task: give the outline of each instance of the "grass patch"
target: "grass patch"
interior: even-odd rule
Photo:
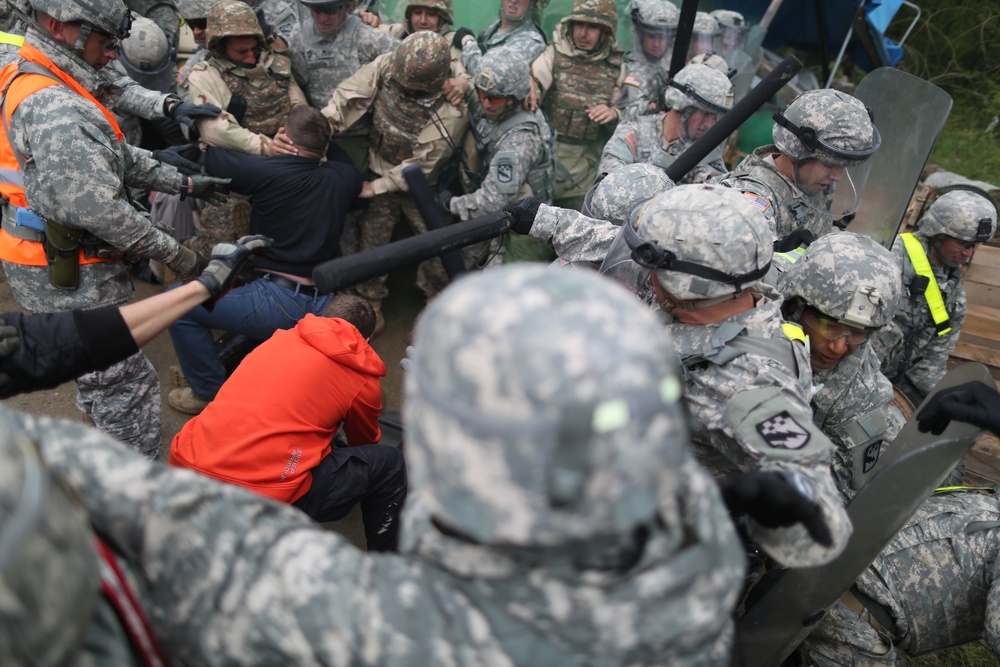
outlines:
[[[906,658],[905,663],[910,667],[997,667],[1000,662],[983,642],[975,642],[952,649],[938,652],[917,658]]]
[[[952,112],[937,142],[930,158],[930,162],[969,178],[988,182],[1000,186],[1000,126],[987,133],[986,129],[997,114],[974,99],[956,97]]]

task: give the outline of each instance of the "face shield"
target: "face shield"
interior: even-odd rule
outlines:
[[[748,28],[745,24],[740,26],[731,24],[722,26],[720,39],[721,45],[720,53],[725,55],[736,49],[744,50]]]
[[[634,25],[633,36],[634,45],[632,51],[641,53],[650,63],[665,63],[671,56],[678,26],[669,24],[639,22]]]
[[[694,31],[691,36],[691,40],[686,60],[689,61],[696,55],[711,53],[720,53],[722,50],[722,40],[719,32],[712,32]]]

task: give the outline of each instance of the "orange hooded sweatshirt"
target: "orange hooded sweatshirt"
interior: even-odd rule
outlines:
[[[280,330],[248,355],[201,414],[191,419],[172,441],[169,464],[194,470],[209,477],[240,486],[284,502],[293,503],[309,490],[312,480],[310,472],[331,450],[331,439],[342,424],[350,446],[375,443],[382,437],[377,421],[381,411],[380,378],[386,374],[384,363],[352,324],[340,319],[317,317],[309,313],[291,330]]]

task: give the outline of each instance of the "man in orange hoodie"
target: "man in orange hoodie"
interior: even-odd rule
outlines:
[[[406,495],[406,472],[401,452],[392,446],[374,444],[382,438],[378,420],[381,410],[380,378],[386,374],[385,365],[368,343],[375,324],[375,313],[366,299],[344,294],[333,298],[320,318],[308,313],[293,329],[280,330],[246,357],[204,411],[190,420],[172,441],[169,464],[189,468],[202,474],[296,506],[318,522],[340,520],[360,501],[368,550],[394,550],[398,539],[398,515]],[[342,425],[350,448],[333,448],[330,441]]]

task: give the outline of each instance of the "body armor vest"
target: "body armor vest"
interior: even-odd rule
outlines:
[[[554,193],[555,153],[555,134],[537,111],[532,113],[520,108],[498,124],[482,118],[474,129],[474,133],[481,148],[484,165],[483,170],[488,173],[490,158],[497,153],[497,148],[506,136],[523,128],[531,128],[542,139],[543,151],[541,158],[531,165],[526,181],[531,188],[534,197],[544,202],[551,202]]]
[[[284,56],[275,54],[271,63],[266,69],[259,64],[253,68],[235,67],[215,67],[233,96],[239,95],[247,100],[247,111],[240,125],[252,132],[273,137],[281,127],[291,107],[288,90],[291,79],[291,62]]]
[[[396,165],[413,156],[413,149],[417,138],[423,128],[428,122],[432,113],[440,103],[440,97],[416,99],[407,96],[394,81],[388,78],[380,88],[375,100],[373,118],[372,142],[375,150],[380,157],[390,164]]]
[[[609,104],[621,71],[622,59],[620,54],[614,53],[604,60],[596,61],[585,61],[567,56],[556,49],[555,55],[554,82],[543,103],[542,107],[560,139],[569,143],[589,143],[599,138],[602,126],[590,120],[586,110],[600,104]]]

